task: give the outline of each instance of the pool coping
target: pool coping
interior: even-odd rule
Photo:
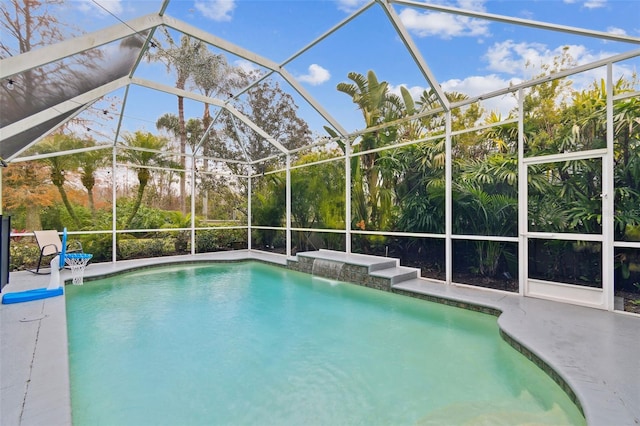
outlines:
[[[505,340],[535,363],[560,384],[583,412],[589,425],[640,425],[640,358],[637,354],[640,337],[640,317],[619,312],[611,312],[468,286],[447,285],[420,278],[393,285],[391,292],[497,315],[501,334]],[[65,298],[56,297],[38,301],[9,305],[0,305],[1,315],[0,390],[2,394],[0,409],[0,424],[25,425],[39,424],[56,425],[71,425],[71,413],[66,326]],[[259,261],[287,267],[287,256],[255,251],[239,250],[227,252],[136,260],[90,265],[84,273],[87,280],[135,269],[182,263],[254,261]],[[3,293],[47,286],[49,277],[34,275],[28,272],[14,272]],[[62,279],[71,279],[69,271],[62,271]]]

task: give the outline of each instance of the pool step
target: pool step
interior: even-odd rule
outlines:
[[[326,260],[365,267],[371,272],[394,267],[399,266],[399,261],[398,259],[351,253],[352,254],[330,250],[323,249],[316,251],[296,253],[298,258],[306,258]]]
[[[371,276],[389,279],[391,287],[402,282],[418,278],[419,276],[420,269],[400,266],[393,267],[375,271],[370,273]]]
[[[342,269],[336,276],[326,278],[340,279],[358,284],[390,291],[392,286],[405,281],[415,279],[421,275],[419,269],[400,266],[400,259],[359,254],[349,254],[342,252],[323,249],[316,251],[297,253],[296,260],[290,259],[287,263],[289,268],[312,274],[314,262],[318,260],[337,262],[351,267]]]

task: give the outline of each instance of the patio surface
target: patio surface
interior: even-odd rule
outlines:
[[[482,306],[501,311],[498,323],[502,331],[553,369],[561,379],[569,385],[579,400],[589,425],[617,426],[640,425],[640,316],[616,313],[465,286],[448,286],[422,279],[413,279],[394,285],[394,290],[405,291]],[[64,297],[1,306],[0,343],[0,425],[71,425],[71,418],[65,301]],[[126,261],[88,265],[84,277],[105,275],[132,268],[176,262],[204,261],[260,260],[282,265],[286,265],[286,257],[262,252],[240,250],[227,252]],[[34,275],[28,272],[14,272],[3,293],[48,286],[49,276]],[[70,279],[70,271],[62,271],[62,280]]]

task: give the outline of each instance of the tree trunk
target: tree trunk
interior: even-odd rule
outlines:
[[[139,184],[135,203],[134,207],[126,221],[123,229],[129,229],[132,222],[141,204],[144,192],[150,177],[150,173],[148,169],[140,169],[138,172],[138,176]]]
[[[40,214],[40,207],[29,203],[27,203],[26,208],[26,218],[25,223],[26,229],[31,230],[41,230],[42,226]]]
[[[79,220],[76,215],[75,212],[68,199],[64,186],[65,179],[62,171],[57,169],[52,169],[51,174],[52,183],[56,186],[61,196],[64,205],[74,223],[79,230],[80,224]]]
[[[95,179],[93,174],[84,174],[81,178],[81,182],[87,191],[89,207],[91,212],[92,218],[96,219],[95,218],[96,211],[95,210],[95,206],[93,192],[93,188],[95,185]]]
[[[88,194],[88,201],[91,214],[94,220],[96,215],[95,206],[93,194],[93,188],[87,188]]]

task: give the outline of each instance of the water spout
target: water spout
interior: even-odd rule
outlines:
[[[317,276],[335,280],[339,280],[344,264],[344,262],[335,261],[333,260],[321,259],[315,258],[313,264],[312,271],[312,275]]]

